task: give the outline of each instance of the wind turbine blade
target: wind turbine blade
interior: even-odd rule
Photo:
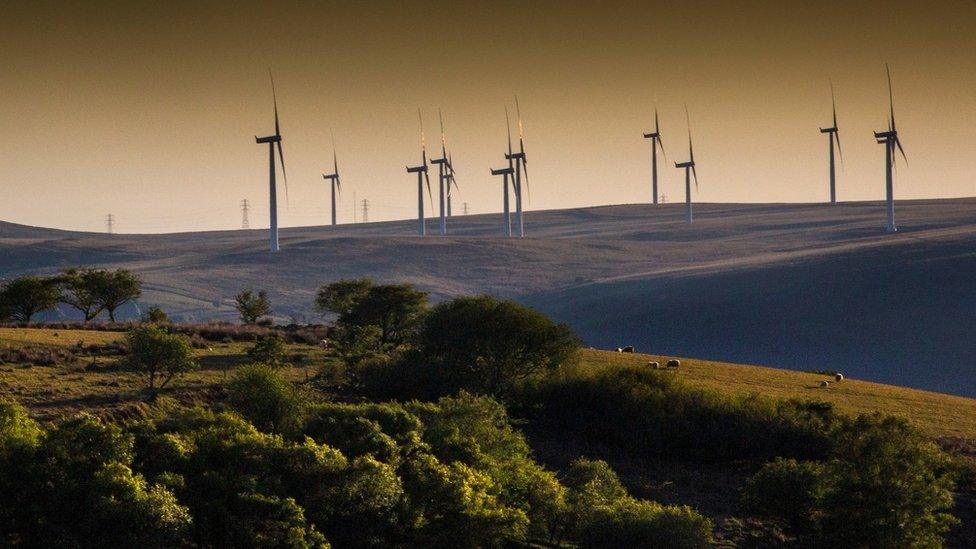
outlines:
[[[842,150],[838,131],[832,132],[833,139],[835,139],[838,151],[842,166],[843,169],[844,165],[844,162]]]
[[[833,121],[833,128],[837,129],[837,115],[835,97],[833,85],[831,80],[830,86],[831,92],[832,107]]]
[[[278,111],[276,97],[276,91],[274,82],[273,75],[269,67],[269,76],[271,83],[273,95],[274,114],[275,122],[275,135],[280,137],[280,128]]]
[[[430,181],[429,175],[429,171],[424,171],[424,175],[426,182],[430,204],[431,210],[429,211],[434,212],[433,198]]]
[[[889,95],[890,117],[889,128],[892,132],[896,130],[894,113],[893,104],[893,94],[891,80],[890,67],[886,62],[886,71],[888,86]]]
[[[696,190],[697,191],[699,187],[696,168],[692,164],[691,168]]]
[[[442,147],[442,158],[447,159],[446,148],[446,141],[442,113],[441,109],[438,109],[439,120],[440,126],[440,135]]]
[[[513,155],[512,142],[510,123],[510,118],[508,110],[506,105],[505,109],[506,121],[506,127],[508,138],[508,147],[509,163],[509,167],[512,168],[513,166],[513,160],[511,157],[512,153]]]
[[[896,135],[894,138],[894,143],[897,147],[903,157],[905,161],[906,167],[908,163],[907,158],[907,157],[904,150],[901,145],[900,140]],[[893,158],[894,160],[894,155]]]
[[[664,148],[662,138],[661,140],[660,134],[658,134],[657,143],[664,157],[664,160],[666,164],[668,163],[668,159]]]
[[[522,147],[522,143],[524,136],[523,125],[521,116],[519,103],[517,95],[515,95],[515,101],[517,113],[517,120],[519,137],[521,153],[525,151]]]
[[[689,149],[690,161],[694,162],[692,142],[692,138],[690,126],[690,117],[687,105],[685,105],[686,118],[686,122],[688,131],[688,137]]]
[[[286,206],[290,204],[289,200],[288,185],[287,175],[284,162],[282,145],[281,141],[277,141],[277,145],[282,171],[285,186],[286,198]]]
[[[658,110],[656,106],[655,108],[654,114],[655,122],[655,133],[659,134],[660,133],[659,128],[659,123]]]
[[[425,166],[426,164],[426,143],[423,125],[421,109],[418,107],[418,116],[420,127],[420,133],[422,150],[424,161]]]

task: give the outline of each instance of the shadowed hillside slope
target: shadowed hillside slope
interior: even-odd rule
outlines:
[[[460,294],[486,293],[518,299],[572,325],[588,344],[602,347],[634,344],[642,351],[805,369],[840,370],[854,377],[976,396],[976,199],[899,202],[899,234],[884,235],[881,203],[729,205],[697,205],[695,226],[682,223],[683,205],[627,205],[526,213],[526,239],[501,239],[500,214],[452,218],[450,237],[415,237],[413,221],[284,229],[281,254],[267,254],[264,230],[153,235],[98,235],[0,224],[0,276],[56,270],[80,264],[131,268],[145,277],[146,289],[142,304],[157,303],[184,319],[232,318],[232,295],[242,287],[268,288],[278,316],[312,315],[311,304],[317,285],[343,277],[368,276],[382,282],[412,282],[439,298]]]

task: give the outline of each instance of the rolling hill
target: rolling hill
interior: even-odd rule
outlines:
[[[226,231],[156,235],[113,235],[82,233],[0,224],[0,276],[7,277],[27,272],[53,272],[73,265],[133,268],[147,281],[142,304],[157,303],[184,320],[233,319],[232,296],[242,288],[268,289],[278,316],[313,318],[312,301],[318,285],[340,278],[367,276],[383,282],[412,282],[441,300],[452,295],[486,293],[521,301],[573,326],[587,344],[602,348],[634,344],[639,351],[804,370],[840,370],[850,377],[976,397],[976,199],[902,201],[898,207],[899,234],[884,234],[882,203],[804,204],[697,204],[695,225],[682,223],[683,205],[625,205],[527,213],[525,239],[503,239],[498,213],[452,218],[450,237],[415,237],[413,221],[284,229],[281,253],[271,256],[266,251],[266,230]]]

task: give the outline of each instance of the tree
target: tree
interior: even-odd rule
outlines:
[[[413,335],[426,308],[427,302],[427,294],[416,289],[411,285],[375,285],[367,279],[359,280],[343,280],[324,286],[319,290],[316,304],[320,311],[328,311],[338,314],[337,326],[347,340],[367,326],[374,326],[378,328],[378,351],[390,350],[403,344]]]
[[[99,306],[108,311],[111,322],[115,322],[115,311],[124,304],[139,297],[141,293],[141,280],[133,273],[125,269],[118,269],[114,271],[96,270],[97,276],[94,288],[94,296]]]
[[[168,323],[170,320],[168,316],[164,310],[158,306],[152,305],[142,315],[141,321],[145,323],[153,323],[157,324],[164,323]]]
[[[29,323],[35,314],[56,307],[60,294],[56,280],[27,275],[16,278],[4,284],[0,290],[0,308],[6,310],[8,315],[16,320]]]
[[[240,292],[235,296],[236,308],[240,315],[242,322],[246,324],[254,324],[260,318],[271,314],[271,306],[267,294],[264,290],[260,291],[256,294],[249,289]]]
[[[187,338],[181,335],[168,333],[163,329],[154,325],[136,327],[127,333],[128,363],[134,369],[144,374],[152,398],[175,377],[197,369],[198,365],[193,355],[193,351]]]
[[[92,269],[73,269],[66,270],[57,280],[61,290],[60,301],[76,309],[82,313],[85,322],[92,320],[104,309],[98,297],[100,285],[104,283],[104,272]]]
[[[359,300],[368,294],[373,285],[372,281],[368,279],[344,279],[321,287],[318,291],[315,302],[316,307],[322,314],[330,312],[339,316],[348,315]]]
[[[304,393],[282,377],[275,368],[265,364],[254,364],[240,368],[229,386],[229,401],[231,406],[262,431],[280,434],[289,434],[300,428],[307,405],[307,400]]]
[[[579,349],[579,340],[567,326],[554,323],[544,315],[511,301],[501,301],[488,296],[458,298],[436,305],[425,318],[418,339],[418,349],[420,360],[438,369],[448,389],[466,389],[474,392],[501,395],[510,392],[517,383],[528,378],[550,372],[574,356]]]

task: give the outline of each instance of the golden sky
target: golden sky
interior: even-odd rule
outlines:
[[[252,228],[267,225],[267,152],[253,138],[273,131],[268,67],[276,76],[289,190],[288,206],[282,192],[280,218],[283,226],[321,224],[328,219],[327,187],[320,174],[331,169],[330,131],[335,131],[344,186],[339,222],[352,221],[353,197],[370,201],[370,221],[415,216],[416,182],[403,168],[420,160],[416,108],[423,108],[429,143],[437,144],[437,109],[442,108],[464,202],[476,213],[501,210],[500,182],[488,175],[489,167],[500,167],[505,147],[504,109],[518,93],[525,123],[533,209],[649,201],[649,144],[640,134],[650,128],[655,102],[659,108],[668,160],[685,160],[684,104],[689,107],[701,188],[693,199],[711,202],[819,201],[826,199],[826,138],[817,129],[830,123],[829,80],[835,83],[845,164],[837,179],[841,201],[883,198],[883,149],[870,134],[886,125],[885,61],[891,63],[898,127],[911,163],[897,167],[897,198],[973,196],[976,192],[976,7],[973,2],[752,2],[443,2],[137,2],[3,2],[0,12],[0,219],[28,224],[102,231],[106,213],[114,214],[119,232],[156,232],[239,227],[239,200],[248,198]],[[670,201],[682,200],[682,172],[662,163],[661,184]]]

